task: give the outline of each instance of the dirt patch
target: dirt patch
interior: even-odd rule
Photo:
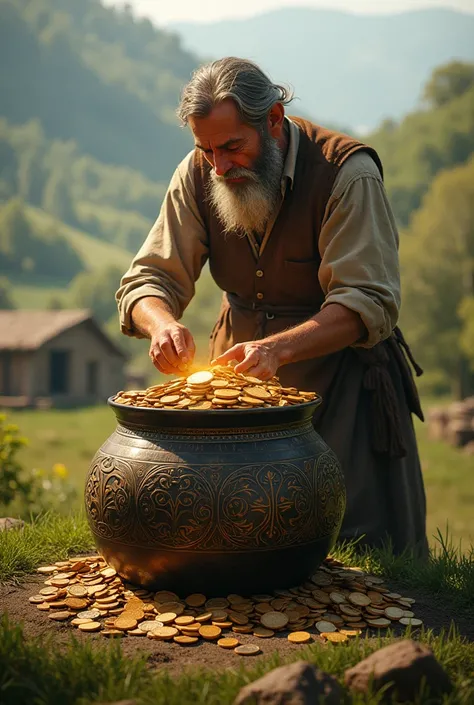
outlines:
[[[190,647],[166,642],[153,641],[144,637],[125,637],[120,641],[124,654],[131,655],[138,653],[149,653],[149,665],[153,668],[165,668],[172,673],[180,672],[184,666],[216,668],[216,662],[220,668],[235,667],[244,662],[248,664],[277,652],[283,657],[296,653],[299,647],[288,642],[286,632],[271,638],[260,639],[250,635],[238,635],[239,641],[244,644],[251,643],[259,645],[262,651],[260,655],[249,657],[239,656],[233,652],[225,650],[212,643],[201,642]],[[85,634],[65,624],[51,622],[45,614],[28,602],[28,598],[39,590],[44,584],[44,578],[34,576],[28,579],[20,586],[0,586],[0,600],[3,612],[8,614],[12,622],[22,622],[26,637],[54,636],[55,647],[67,643],[73,633],[79,642],[107,643],[106,639],[99,634]],[[458,611],[454,613],[449,601],[436,598],[420,592],[400,587],[400,591],[416,600],[415,611],[417,617],[423,620],[425,627],[433,629],[435,633],[448,628],[453,621],[461,635],[474,641],[474,623],[467,612]],[[329,643],[319,648],[334,648]],[[311,634],[315,633],[315,629],[310,629]]]

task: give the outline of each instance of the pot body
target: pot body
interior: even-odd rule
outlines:
[[[239,592],[247,594],[294,586],[303,581],[326,557],[338,536],[345,508],[345,490],[341,468],[334,454],[315,431],[311,422],[316,402],[290,407],[248,410],[196,412],[121,407],[109,401],[118,418],[118,427],[93,458],[86,484],[85,501],[88,519],[100,552],[122,577],[133,583],[156,589],[169,589],[181,595],[202,591],[208,596]]]

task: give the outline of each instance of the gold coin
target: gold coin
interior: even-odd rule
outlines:
[[[189,408],[192,410],[208,410],[212,409],[212,402],[210,401],[202,401],[195,404],[194,404]]]
[[[241,396],[240,398],[239,396],[239,401],[245,404],[248,404],[252,406],[260,406],[262,403],[262,401],[256,398],[253,398],[249,396]]]
[[[147,635],[147,632],[144,631],[138,628],[136,629],[126,631],[126,635],[143,637]],[[125,632],[122,632],[122,634],[125,634]]]
[[[360,615],[360,611],[353,607],[349,605],[344,604],[340,604],[339,607],[340,611],[346,616],[358,618]]]
[[[204,594],[194,593],[185,598],[185,602],[188,606],[193,607],[200,607],[205,604],[206,600],[206,596],[202,595]]]
[[[385,616],[392,620],[397,620],[401,619],[404,615],[404,611],[402,609],[395,607],[387,607],[384,611]]]
[[[266,400],[271,399],[272,396],[271,393],[261,386],[248,386],[250,387],[245,387],[243,391],[245,396],[256,398],[260,400]]]
[[[382,618],[372,619],[368,619],[367,617],[367,624],[371,626],[383,628],[385,628],[391,625],[391,623],[390,619]]]
[[[115,628],[120,630],[125,631],[131,630],[137,628],[137,620],[132,617],[120,616],[115,620],[114,625]]]
[[[101,623],[92,621],[90,622],[89,622],[78,625],[78,629],[85,632],[94,632],[98,631],[102,629],[102,627]]]
[[[340,643],[344,642],[348,640],[348,636],[347,635],[340,632],[325,632],[321,633],[322,638],[323,637],[328,641],[332,643]]]
[[[227,638],[222,638],[217,641],[218,646],[225,649],[233,649],[239,645],[239,641],[237,639],[230,637],[225,637]]]
[[[161,613],[167,612],[174,613],[179,616],[183,613],[185,609],[185,605],[180,602],[166,602],[159,605],[154,605],[159,611]]]
[[[174,623],[179,626],[184,626],[191,625],[195,620],[193,616],[180,616],[175,619]]]
[[[249,621],[248,617],[244,614],[232,611],[228,611],[228,616],[231,622],[238,625],[244,625],[248,623]],[[214,618],[215,620],[215,615]]]
[[[41,589],[39,594],[45,596],[56,595],[58,594],[58,590],[54,587],[49,587],[43,588]]]
[[[58,612],[53,612],[48,615],[49,619],[51,619],[55,621],[64,621],[66,620],[73,615],[73,613],[68,611],[60,611]]]
[[[211,388],[216,389],[221,389],[225,388],[229,386],[229,382],[227,380],[221,379],[213,379],[210,384]]]
[[[200,636],[207,640],[214,640],[221,636],[222,631],[219,627],[211,625],[203,625],[199,630]]]
[[[261,650],[259,646],[254,644],[245,644],[236,647],[234,652],[240,655],[245,655],[249,656],[258,654]]]
[[[304,631],[299,631],[288,634],[288,641],[293,642],[291,643],[301,644],[309,642],[311,640],[311,636],[308,632]]]
[[[414,618],[410,618],[402,617],[399,621],[399,623],[404,625],[407,626],[421,626],[423,623],[421,619]]]
[[[214,377],[213,373],[209,371],[200,371],[202,372],[197,372],[187,377],[186,382],[192,385],[203,385],[208,384],[213,381]]]
[[[88,590],[84,586],[75,584],[77,585],[71,585],[68,589],[68,594],[72,596],[72,597],[76,597],[79,598],[84,597],[88,594]]]
[[[273,637],[275,633],[273,630],[265,628],[257,625],[253,631],[253,635],[256,637],[261,638],[268,638]]]
[[[111,568],[104,568],[106,569],[100,571],[100,574],[105,578],[111,578],[115,576],[116,576],[117,573],[116,573],[115,569]]]
[[[224,609],[229,606],[229,603],[227,599],[223,598],[210,598],[210,599],[206,601],[205,605],[207,610],[212,609]]]
[[[80,626],[78,625],[89,623],[93,621],[92,619],[78,618],[76,618],[71,620],[70,624],[74,626]]]
[[[340,633],[349,637],[353,637],[357,636],[361,634],[361,630],[359,629],[349,630],[351,629],[340,629],[339,632]]]
[[[260,620],[263,626],[273,630],[277,629],[281,629],[287,625],[289,621],[287,615],[279,612],[268,612],[261,616]]]
[[[316,622],[315,626],[321,634],[322,633],[330,632],[334,632],[337,630],[335,625],[331,622],[322,620],[317,622]]]
[[[73,597],[69,598],[68,597],[65,601],[66,606],[71,609],[78,610],[84,610],[88,605],[88,601],[84,599]]]
[[[246,625],[234,625],[231,630],[235,633],[242,634],[249,634],[253,632],[254,626],[253,624],[250,624]]]
[[[200,614],[195,617],[196,622],[202,622],[200,623],[206,622],[212,619],[214,613],[210,612],[206,612],[201,614]]]
[[[223,400],[225,401],[230,400],[237,400],[240,395],[240,390],[229,388],[225,388],[221,389],[216,389],[214,392],[214,396],[218,401]]]
[[[158,627],[154,630],[148,632],[147,634],[148,638],[155,639],[164,640],[168,640],[178,635],[178,630],[174,627],[166,626]]]
[[[371,600],[368,596],[362,593],[357,592],[353,592],[348,595],[348,599],[351,603],[355,605],[362,606],[370,605]]]
[[[146,632],[151,631],[161,626],[165,626],[162,623],[155,620],[146,620],[148,621],[141,622],[138,626],[137,628],[143,632]]]
[[[49,611],[51,606],[49,605],[51,604],[47,603],[43,602],[44,603],[38,604],[36,605],[38,610],[43,611]]]
[[[176,619],[178,615],[174,612],[165,612],[159,614],[159,621],[163,623],[165,625],[173,623]]]
[[[53,573],[57,571],[57,567],[54,565],[52,566],[44,566],[37,568],[37,572],[43,574],[49,574]]]
[[[331,601],[336,604],[346,603],[346,599],[344,595],[340,593],[336,592],[331,592],[329,596]]]
[[[29,598],[29,602],[33,604],[42,604],[44,601],[44,597],[41,595],[34,595]]]
[[[186,645],[186,646],[194,644],[198,642],[199,641],[198,637],[194,636],[184,635],[176,635],[178,636],[174,636],[173,641],[181,645]]]
[[[182,397],[178,394],[174,395],[166,395],[160,398],[160,402],[165,405],[173,405],[177,403],[181,398]]]

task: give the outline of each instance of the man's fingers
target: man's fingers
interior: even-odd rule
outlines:
[[[184,329],[176,329],[171,334],[173,345],[179,360],[180,364],[184,363],[188,363],[190,360],[190,356],[186,340],[184,333]]]
[[[164,374],[175,374],[177,370],[169,364],[161,353],[159,349],[152,347],[149,354],[154,366],[161,372]]]
[[[217,359],[212,360],[211,364],[216,365],[225,364],[229,361],[235,359],[240,362],[244,360],[245,356],[245,344],[241,343],[235,345],[227,351],[216,358]]]
[[[234,369],[236,373],[245,372],[254,367],[258,365],[260,358],[258,351],[254,348],[246,352],[244,359],[237,364]]]
[[[193,337],[189,330],[184,327],[183,332],[189,357],[191,362],[193,361],[196,349]]]
[[[162,354],[166,360],[172,367],[177,368],[181,363],[180,359],[175,349],[174,341],[168,335],[159,340],[159,347]]]

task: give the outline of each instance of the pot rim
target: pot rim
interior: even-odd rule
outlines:
[[[323,401],[319,394],[314,400],[298,404],[281,407],[258,407],[251,409],[218,409],[190,411],[186,409],[163,409],[131,406],[119,404],[114,401],[114,395],[108,398],[107,403],[112,409],[119,423],[129,426],[145,427],[158,430],[162,428],[189,429],[201,428],[206,429],[235,428],[239,430],[247,428],[278,426],[308,421]]]

